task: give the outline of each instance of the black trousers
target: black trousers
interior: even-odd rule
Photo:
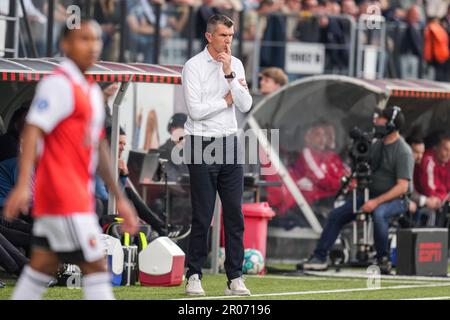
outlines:
[[[7,221],[2,217],[0,217],[0,233],[10,242],[15,246],[25,248],[23,249],[28,249],[31,244],[31,239],[32,225],[26,222],[19,219],[12,221]]]
[[[165,226],[165,222],[142,201],[138,194],[137,194],[130,188],[125,188],[125,191],[128,198],[132,202],[136,209],[138,215],[141,219],[147,223],[155,230],[161,235],[165,235],[166,231],[164,230]]]
[[[31,243],[31,233],[32,225],[19,219],[12,221],[6,221],[1,214],[0,217],[0,266],[8,273],[19,276],[23,268],[28,262],[28,258],[23,253],[19,251],[17,247],[21,247],[28,251]]]
[[[166,235],[167,231],[165,228],[165,222],[154,212],[140,199],[139,195],[134,192],[131,188],[126,187],[125,192],[128,198],[134,206],[139,217],[141,219],[151,226],[158,234],[162,235]],[[96,198],[96,211],[100,221],[100,224],[109,223],[107,211],[108,207],[108,201],[104,201]]]
[[[208,164],[204,160],[200,163],[193,163],[193,154],[200,151],[195,149],[195,144],[190,142],[194,139],[202,138],[190,136],[186,141],[185,151],[191,149],[191,154],[184,158],[192,159],[188,166],[190,177],[192,212],[192,226],[188,256],[188,267],[187,278],[194,274],[202,275],[202,268],[206,261],[208,253],[208,236],[213,216],[217,192],[222,203],[225,238],[225,269],[228,279],[231,280],[241,276],[244,256],[243,238],[244,228],[244,220],[242,212],[243,180],[243,165],[238,163],[237,140],[235,136],[228,140],[224,139],[218,140],[214,139],[202,141],[201,148],[202,153],[213,141],[223,144],[223,157],[221,163]],[[230,152],[234,153],[232,164],[224,160]]]
[[[5,269],[6,272],[12,274],[19,276],[24,266],[28,263],[28,259],[10,242],[0,233],[0,266]]]

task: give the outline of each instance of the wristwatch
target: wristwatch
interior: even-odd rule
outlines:
[[[230,74],[226,75],[225,74],[225,79],[234,79],[236,76],[235,72],[233,70]]]

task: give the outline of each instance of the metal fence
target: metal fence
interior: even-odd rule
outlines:
[[[277,13],[260,15],[253,11],[235,11],[229,10],[225,12],[235,20],[235,40],[233,44],[233,54],[243,61],[253,91],[257,91],[259,70],[269,66],[278,66],[287,72],[291,80],[308,75],[330,73],[369,78],[397,77],[423,77],[424,65],[421,57],[406,56],[399,48],[407,27],[402,22],[387,23],[381,15],[362,15],[356,19],[347,15],[330,16],[324,15],[314,15],[303,12],[292,14]],[[36,7],[22,9],[20,29],[12,24],[14,17],[7,17],[8,12],[0,12],[0,19],[8,22],[0,21],[0,50],[4,42],[8,48],[3,49],[3,54],[11,56],[34,57],[53,56],[58,55],[57,39],[65,18],[72,13],[75,4],[83,4],[79,8],[82,15],[98,19],[103,29],[104,50],[101,59],[106,60],[127,62],[132,61],[169,64],[182,64],[205,47],[204,30],[206,24],[205,7],[194,7],[186,5],[166,4],[153,4],[146,6],[144,1],[116,0],[112,12],[99,12],[98,1],[81,0],[33,0]],[[14,32],[4,32],[5,39],[1,41],[2,22],[10,28],[14,28]],[[2,4],[8,2],[17,8],[23,5],[21,0],[2,0]],[[46,17],[44,21],[35,18],[36,10]],[[11,51],[11,43],[15,46],[15,53]],[[46,14],[45,7],[54,14]],[[141,23],[137,28],[132,21]],[[20,40],[14,42],[14,36]]]
[[[353,18],[347,15],[329,16],[322,15],[276,14],[262,15],[257,17],[255,38],[253,44],[252,82],[253,90],[256,90],[259,71],[264,67],[275,66],[283,69],[294,79],[306,75],[329,73],[349,75],[354,75],[356,24]]]

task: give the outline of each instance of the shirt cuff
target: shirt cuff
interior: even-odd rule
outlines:
[[[229,85],[231,89],[235,89],[239,88],[240,85],[238,80],[237,77],[237,75],[229,84]]]
[[[426,203],[427,197],[423,195],[420,195],[419,200],[419,207],[424,207]]]

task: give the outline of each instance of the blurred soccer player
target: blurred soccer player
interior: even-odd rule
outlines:
[[[80,266],[83,274],[83,290],[85,299],[114,299],[106,261],[99,237],[101,231],[96,218],[94,203],[94,174],[98,163],[98,170],[109,189],[116,197],[118,211],[124,219],[123,230],[134,234],[137,229],[136,213],[117,186],[111,174],[108,145],[104,138],[104,109],[102,92],[97,84],[89,82],[84,75],[85,71],[95,63],[101,51],[101,30],[96,22],[89,20],[83,20],[79,28],[62,30],[60,47],[67,57],[53,73],[39,83],[30,111],[27,117],[23,137],[23,153],[20,159],[20,173],[17,184],[7,200],[5,207],[5,218],[13,220],[21,212],[26,212],[31,200],[30,181],[36,163],[33,215],[35,219],[33,230],[33,246],[30,263],[23,271],[13,294],[13,299],[40,299],[60,262],[74,263]]]

